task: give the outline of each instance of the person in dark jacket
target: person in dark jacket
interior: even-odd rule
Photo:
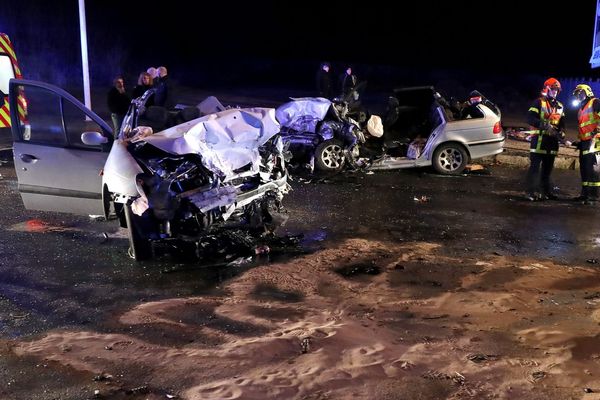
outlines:
[[[348,66],[343,74],[341,74],[339,79],[340,87],[342,98],[347,99],[354,90],[356,86],[358,81],[357,76],[352,73],[352,67]]]
[[[560,141],[564,140],[565,135],[564,130],[564,111],[563,106],[556,98],[561,89],[560,82],[554,78],[549,78],[544,82],[544,86],[540,97],[534,101],[527,113],[527,120],[530,127],[531,140],[530,145],[530,164],[526,179],[527,183],[526,199],[530,201],[550,199],[556,199],[550,177],[558,150]]]
[[[594,204],[598,200],[600,181],[600,167],[597,157],[600,150],[600,99],[596,98],[590,86],[586,84],[578,84],[574,90],[573,95],[579,103],[578,120],[579,130],[578,141],[572,143],[579,149],[579,153],[581,184],[581,195],[573,199],[587,205]]]
[[[171,100],[170,85],[168,79],[168,75],[167,68],[163,66],[157,68],[158,82],[156,86],[156,91],[154,101],[154,105],[169,108],[171,105]]]
[[[125,115],[127,113],[131,100],[126,92],[123,79],[121,76],[117,76],[113,81],[113,86],[109,91],[107,95],[107,102],[108,108],[111,113],[111,118],[113,123],[114,133],[115,137],[118,133]]]
[[[322,97],[329,99],[332,93],[331,82],[330,68],[330,64],[326,62],[321,63],[316,75],[316,80],[317,96]]]

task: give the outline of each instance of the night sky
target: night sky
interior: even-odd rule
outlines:
[[[599,76],[588,64],[591,53],[596,1],[586,0],[552,3],[545,1],[437,1],[397,2],[393,12],[388,1],[370,0],[355,6],[349,2],[329,1],[244,1],[240,2],[170,1],[157,5],[142,1],[88,0],[86,4],[92,76],[105,81],[118,72],[134,74],[150,65],[167,65],[175,76],[193,83],[206,85],[237,76],[271,79],[273,83],[312,81],[318,61],[327,60],[340,68],[347,63],[358,65],[376,75],[387,74],[388,68],[430,74],[436,71],[460,71],[478,76],[517,76],[531,74],[566,76]],[[27,71],[33,76],[60,81],[60,70],[65,75],[78,74],[79,50],[77,0],[50,2],[35,0],[1,0],[0,29],[12,37]]]
[[[97,24],[99,20],[112,20],[111,27],[136,38],[137,43],[143,43],[150,31],[158,48],[166,49],[176,57],[208,59],[211,54],[223,56],[230,51],[219,44],[226,43],[240,55],[280,59],[326,59],[355,62],[436,67],[493,67],[499,70],[533,71],[542,68],[560,73],[590,72],[588,61],[591,53],[596,1],[591,0],[563,1],[553,8],[549,1],[435,1],[397,2],[393,13],[388,1],[371,0],[359,2],[359,6],[352,6],[350,2],[314,1],[291,1],[193,2],[204,11],[195,11],[185,2],[170,1],[167,6],[147,10],[156,19],[140,17],[146,2],[132,1],[87,1],[90,23]],[[148,46],[139,46],[138,50],[147,56],[154,50]]]

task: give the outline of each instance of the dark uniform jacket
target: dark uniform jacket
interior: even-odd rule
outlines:
[[[537,98],[529,109],[527,115],[527,122],[531,127],[533,132],[538,131],[538,133],[533,135],[531,139],[530,146],[531,152],[542,154],[550,154],[557,155],[560,141],[564,138],[564,128],[565,126],[563,105],[558,100],[544,97]],[[554,114],[558,120],[554,124],[550,124],[549,114]],[[542,106],[544,102],[549,106],[549,110]],[[554,129],[550,128],[551,125]]]

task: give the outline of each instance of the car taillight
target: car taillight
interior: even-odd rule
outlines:
[[[494,134],[498,134],[502,132],[502,126],[500,121],[499,121],[497,122],[496,122],[493,128],[493,132]]]

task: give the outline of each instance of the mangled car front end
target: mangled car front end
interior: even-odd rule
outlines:
[[[116,141],[105,166],[103,182],[115,203],[119,204],[130,233],[130,254],[138,260],[151,256],[152,240],[179,240],[196,241],[214,229],[239,225],[251,229],[268,229],[274,213],[282,211],[281,200],[288,189],[287,175],[279,129],[272,109],[254,108],[227,110],[191,121],[148,136],[140,127],[122,130],[120,139]]]

